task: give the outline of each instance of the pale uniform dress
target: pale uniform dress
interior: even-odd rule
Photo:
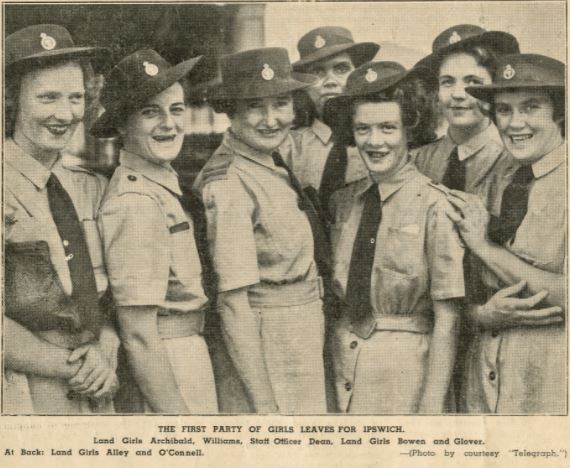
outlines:
[[[464,388],[467,412],[475,413],[528,414],[565,414],[567,410],[566,401],[567,392],[566,359],[567,354],[565,325],[561,324],[542,327],[525,327],[496,331],[480,331],[473,344],[469,357]],[[539,269],[559,274],[566,274],[566,230],[567,226],[566,183],[566,153],[564,144],[531,165],[535,179],[530,188],[527,213],[516,233],[513,241],[508,241],[505,248]],[[493,290],[505,287],[490,271],[482,279]],[[504,186],[508,185],[509,176],[505,175]]]
[[[182,196],[176,172],[169,166],[159,166],[123,150],[120,156],[120,166],[116,169],[102,203],[98,218],[98,222],[103,242],[109,280],[116,304],[120,306],[159,306],[158,328],[172,368],[178,388],[191,414],[208,414],[217,412],[217,401],[212,369],[207,347],[203,335],[195,333],[196,321],[200,321],[208,300],[202,286],[202,269],[193,234],[193,225],[189,214],[185,213],[177,197]]]
[[[309,414],[326,412],[323,362],[324,318],[322,307],[322,290],[314,258],[313,236],[307,216],[299,207],[297,195],[291,186],[286,170],[275,166],[271,154],[256,150],[239,141],[228,129],[220,146],[197,179],[196,187],[201,190],[208,221],[208,237],[213,263],[219,279],[218,288],[221,293],[247,287],[250,306],[259,318],[259,332],[262,342],[262,350],[275,400],[281,414]],[[211,178],[207,176],[210,166],[226,165],[225,174]],[[287,152],[293,143],[289,137],[278,150]]]
[[[419,173],[412,163],[408,163],[388,181],[378,183],[382,204],[382,219],[375,242],[376,248],[371,281],[371,303],[376,325],[366,340],[352,332],[349,318],[346,313],[342,315],[337,330],[334,348],[334,361],[339,408],[341,412],[368,414],[404,414],[417,413],[425,381],[433,324],[433,301],[460,298],[464,296],[463,261],[464,249],[452,224],[443,211],[444,195],[429,185],[429,179]],[[350,262],[364,204],[362,196],[373,182],[369,178],[352,182],[335,193],[331,200],[335,222],[332,227],[332,238],[334,261],[334,288],[341,301],[346,297]]]
[[[64,245],[50,211],[46,185],[51,174],[55,174],[71,198],[82,226],[95,276],[97,291],[101,297],[108,286],[103,260],[101,243],[95,219],[107,183],[105,178],[64,158],[60,158],[50,170],[25,152],[10,138],[4,142],[5,167],[5,243],[18,243],[36,241],[46,241],[49,247],[50,260],[57,275],[56,280],[67,296],[72,294],[72,284]],[[104,404],[96,407],[83,397],[67,398],[70,388],[65,380],[17,373],[5,368],[4,379],[4,412],[17,414],[28,413],[59,414],[106,412],[112,411],[112,404]],[[53,344],[68,349],[95,338],[91,332],[75,334],[56,329],[34,332],[37,336]]]

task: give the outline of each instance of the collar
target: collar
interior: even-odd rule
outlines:
[[[496,126],[491,122],[490,125],[483,131],[474,136],[467,141],[457,146],[458,146],[458,156],[460,161],[463,161],[475,154],[482,148],[491,141],[495,142],[502,146],[503,144]],[[448,132],[447,137],[454,146],[456,146]]]
[[[178,196],[182,195],[179,184],[178,175],[169,164],[164,166],[152,163],[139,156],[122,149],[120,153],[120,164],[125,167],[133,170],[139,173],[148,179],[162,186]]]
[[[559,146],[549,153],[544,156],[539,160],[532,164],[532,168],[533,172],[535,178],[539,178],[551,172],[559,166],[565,162],[566,156],[565,142]]]
[[[324,145],[328,144],[332,136],[332,132],[331,128],[324,123],[320,119],[315,118],[311,126],[311,129],[315,135],[319,138]]]
[[[237,138],[230,127],[224,134],[222,144],[231,151],[253,162],[264,166],[272,170],[277,170],[270,152],[258,150],[246,144]],[[284,142],[277,148],[273,151],[279,151],[284,159],[286,161],[286,156],[290,150],[290,143],[289,138],[286,138]]]
[[[384,202],[407,183],[415,178],[419,173],[418,171],[412,162],[408,161],[398,172],[393,175],[390,179],[378,182],[378,185],[382,202]],[[362,189],[358,191],[358,196],[363,195],[370,187],[375,182],[369,174],[368,181]]]
[[[5,142],[4,150],[4,154],[7,163],[29,180],[40,190],[44,189],[52,172],[31,156],[23,151],[15,142],[12,138],[8,138]],[[61,163],[61,159],[60,157],[53,167]]]

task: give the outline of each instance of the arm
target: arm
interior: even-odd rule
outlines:
[[[565,293],[566,281],[564,275],[549,272],[535,267],[521,259],[506,249],[491,242],[487,237],[487,228],[489,221],[489,215],[482,201],[477,196],[456,191],[452,191],[448,196],[448,200],[457,211],[448,210],[448,216],[454,222],[467,246],[498,278],[508,285],[512,285],[521,281],[526,281],[526,285],[531,294],[536,294],[548,291],[548,304],[565,308]]]
[[[157,324],[157,313],[158,307],[152,306],[119,306],[117,311],[120,328],[120,333],[123,344],[132,367],[138,385],[147,403],[155,413],[187,414],[189,411],[178,389],[167,352],[158,333]]]
[[[71,351],[53,345],[39,338],[26,328],[13,320],[5,316],[4,351],[6,368],[19,372],[47,377],[70,379],[75,375],[81,366],[80,362],[69,363],[67,359],[71,356]]]
[[[260,322],[259,318],[250,307],[247,294],[247,287],[220,293],[218,299],[223,326],[222,331],[229,353],[242,379],[254,406],[254,411],[258,413],[274,413],[278,411],[263,355],[262,345],[260,335]]]
[[[455,300],[433,301],[434,308],[435,322],[431,340],[425,382],[419,408],[420,413],[440,414],[444,412],[444,405],[450,382],[456,355],[457,339],[459,321],[458,306]]]

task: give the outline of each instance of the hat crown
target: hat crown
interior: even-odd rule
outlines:
[[[354,44],[354,40],[351,32],[347,29],[343,27],[333,26],[327,26],[314,29],[302,36],[298,43],[298,49],[301,60],[310,54],[313,53],[317,50],[324,49],[334,46],[345,44]]]
[[[362,65],[351,73],[347,81],[346,93],[356,95],[364,95],[379,92],[390,87],[406,75],[407,71],[402,65],[396,62],[388,61],[381,61],[379,62],[373,62]]]
[[[448,28],[437,36],[432,43],[432,52],[437,52],[444,48],[457,43],[461,41],[472,37],[479,36],[487,32],[484,28],[476,25],[466,24],[461,24]]]
[[[6,37],[5,43],[6,63],[7,66],[24,59],[33,56],[40,55],[48,51],[55,51],[75,47],[73,40],[67,29],[61,26],[52,24],[37,24],[21,29]]]
[[[222,82],[227,86],[235,86],[243,82],[251,81],[252,83],[264,81],[270,81],[276,79],[290,79],[292,70],[287,50],[283,48],[264,48],[250,50],[222,57],[221,64],[221,70]]]
[[[514,54],[500,57],[497,64],[497,73],[495,84],[502,84],[511,87],[531,87],[534,83],[538,86],[565,86],[565,67],[564,63],[550,57],[537,54]]]

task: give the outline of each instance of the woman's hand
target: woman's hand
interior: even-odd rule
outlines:
[[[537,309],[535,307],[547,297],[548,291],[542,291],[532,296],[522,299],[515,296],[523,291],[526,285],[526,281],[520,281],[519,283],[500,290],[485,304],[480,306],[474,306],[471,310],[470,315],[481,327],[488,329],[500,329],[509,328],[517,326],[541,326],[558,324],[563,322],[562,309],[556,306]]]
[[[68,383],[73,391],[81,395],[87,396],[97,399],[107,398],[112,396],[118,388],[118,382],[113,364],[109,362],[101,348],[99,343],[91,343],[82,346],[74,350],[68,359],[69,364],[83,359],[83,363],[76,375],[70,379]]]
[[[485,244],[487,232],[490,217],[483,202],[478,196],[455,190],[451,190],[446,198],[455,210],[446,210],[447,216],[452,220],[465,243],[471,250],[476,251],[478,247]]]

